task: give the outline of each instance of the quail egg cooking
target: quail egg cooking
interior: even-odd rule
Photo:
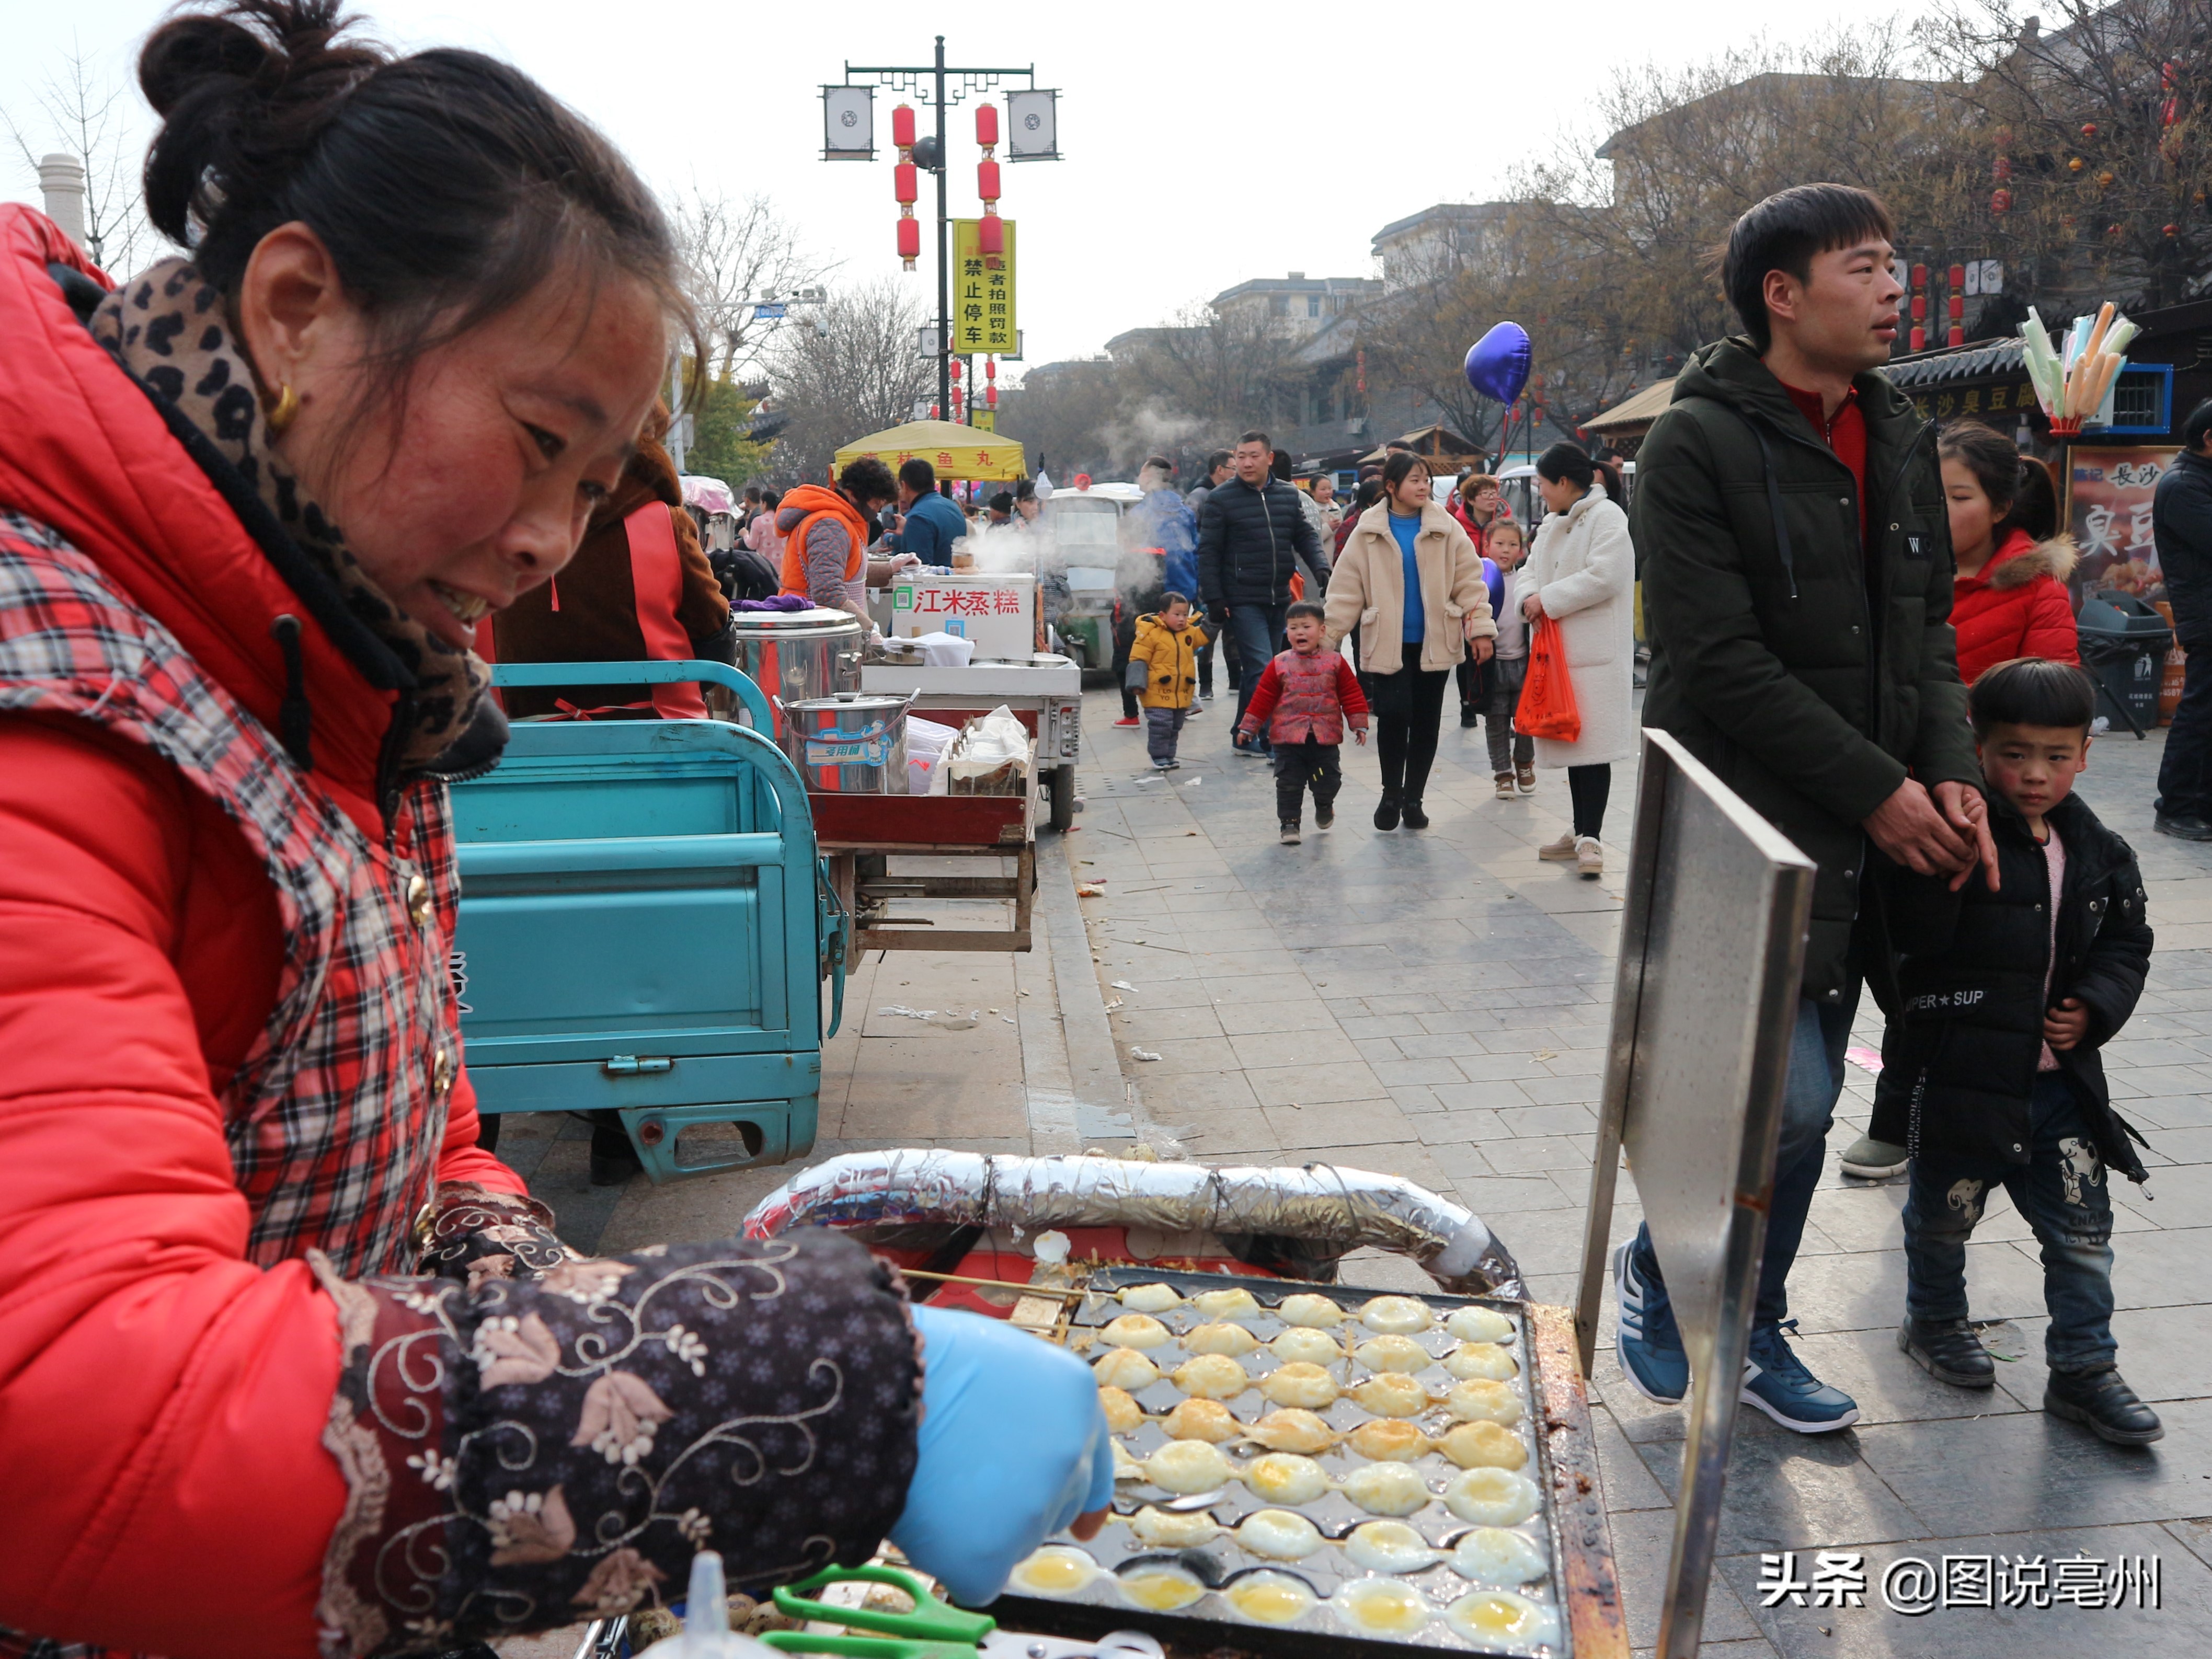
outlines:
[[[1410,1418],[1426,1409],[1431,1402],[1426,1389],[1413,1376],[1399,1372],[1382,1371],[1346,1391],[1364,1408],[1378,1417]]]
[[[1057,1598],[1079,1595],[1104,1571],[1084,1550],[1065,1545],[1046,1544],[1015,1566],[1010,1578],[1016,1587],[1036,1595]]]
[[[1316,1328],[1293,1327],[1277,1334],[1267,1345],[1271,1352],[1280,1361],[1327,1365],[1342,1360],[1345,1351],[1340,1339],[1328,1332]]]
[[[1193,1397],[1181,1401],[1163,1420],[1163,1427],[1171,1439],[1203,1441],[1220,1445],[1244,1433],[1243,1425],[1224,1405],[1214,1400]]]
[[[1188,1352],[1194,1354],[1215,1354],[1239,1357],[1251,1352],[1261,1346],[1259,1338],[1243,1326],[1224,1322],[1216,1322],[1199,1325],[1182,1337],[1182,1346]]]
[[[1445,1322],[1449,1335],[1464,1341],[1502,1343],[1510,1340],[1514,1329],[1511,1321],[1492,1310],[1480,1307],[1464,1307],[1454,1310]]]
[[[1422,1456],[1430,1448],[1429,1437],[1413,1423],[1399,1419],[1376,1419],[1360,1424],[1345,1438],[1357,1455],[1374,1462],[1407,1462]]]
[[[1421,1593],[1393,1578],[1362,1578],[1341,1585],[1330,1600],[1340,1617],[1355,1627],[1383,1634],[1405,1635],[1418,1632],[1428,1623],[1433,1610]]]
[[[1374,1337],[1362,1342],[1354,1349],[1354,1358],[1369,1371],[1416,1373],[1435,1362],[1433,1357],[1420,1343],[1406,1335],[1391,1334]]]
[[[1340,1437],[1325,1421],[1310,1411],[1296,1407],[1283,1407],[1269,1412],[1243,1431],[1245,1437],[1273,1450],[1304,1454],[1317,1453],[1336,1443]]]
[[[1093,1364],[1094,1376],[1101,1387],[1114,1387],[1134,1395],[1158,1380],[1159,1368],[1144,1354],[1132,1348],[1113,1347]]]
[[[1145,1413],[1130,1394],[1121,1388],[1103,1385],[1099,1389],[1100,1402],[1110,1430],[1123,1433],[1139,1426],[1145,1419]]]
[[[1136,1313],[1156,1314],[1173,1309],[1181,1304],[1182,1297],[1173,1287],[1164,1283],[1154,1283],[1123,1288],[1115,1294],[1121,1305]]]
[[[1507,1383],[1479,1378],[1455,1382],[1448,1392],[1443,1403],[1453,1417],[1461,1421],[1486,1420],[1509,1426],[1518,1421],[1522,1413],[1517,1399]]]
[[[1331,1328],[1342,1324],[1346,1317],[1344,1309],[1332,1298],[1314,1293],[1297,1293],[1285,1298],[1276,1310],[1279,1317],[1285,1323],[1292,1327]]]
[[[1312,1501],[1329,1489],[1329,1479],[1321,1466],[1307,1456],[1285,1453],[1270,1453],[1252,1461],[1243,1470],[1242,1478],[1246,1487],[1270,1504],[1298,1504]]]
[[[1310,1586],[1291,1575],[1262,1570],[1238,1576],[1223,1591],[1224,1598],[1242,1616],[1261,1624],[1288,1624],[1304,1616],[1318,1604],[1319,1598]]]
[[[1188,1395],[1212,1400],[1226,1400],[1245,1391],[1251,1385],[1249,1375],[1237,1359],[1218,1353],[1207,1353],[1187,1360],[1171,1374],[1176,1387]]]
[[[1548,1564],[1546,1550],[1521,1534],[1488,1526],[1477,1526],[1461,1536],[1455,1544],[1452,1559],[1454,1571],[1477,1584],[1514,1586],[1537,1581],[1544,1576]]]
[[[1421,1571],[1438,1560],[1438,1553],[1415,1528],[1398,1519],[1365,1522],[1354,1528],[1339,1544],[1344,1553],[1358,1565],[1370,1571],[1402,1575]]]
[[[1206,1594],[1206,1585],[1191,1571],[1183,1566],[1147,1562],[1127,1569],[1117,1575],[1122,1597],[1135,1606],[1156,1612],[1175,1611],[1192,1605]]]
[[[1490,1343],[1468,1342],[1461,1344],[1443,1362],[1445,1370],[1455,1379],[1483,1378],[1503,1382],[1517,1375],[1518,1367],[1511,1354],[1500,1346]]]
[[[1202,1440],[1174,1440],[1152,1453],[1143,1463],[1146,1480],[1164,1491],[1185,1496],[1216,1490],[1231,1480],[1233,1471],[1228,1459],[1212,1444]]]
[[[1218,1289],[1201,1291],[1189,1298],[1190,1305],[1207,1319],[1234,1321],[1257,1317],[1261,1311],[1258,1304],[1249,1291],[1240,1287]]]
[[[1414,1513],[1430,1503],[1432,1495],[1420,1474],[1407,1462],[1364,1463],[1352,1471],[1340,1484],[1344,1495],[1357,1506],[1370,1514],[1401,1517]]]
[[[1206,1513],[1176,1512],[1146,1504],[1128,1522],[1129,1530],[1143,1543],[1158,1549],[1178,1549],[1200,1547],[1219,1536],[1224,1529]]]
[[[1309,1556],[1322,1546],[1323,1538],[1315,1523],[1302,1515],[1279,1509],[1261,1509],[1246,1516],[1236,1528],[1236,1540],[1247,1553],[1268,1559],[1295,1560]]]
[[[1495,1422],[1479,1420],[1456,1423],[1432,1443],[1447,1459],[1462,1468],[1489,1467],[1518,1470],[1527,1462],[1527,1451],[1519,1437]]]
[[[1458,1634],[1486,1650],[1493,1650],[1500,1642],[1527,1649],[1559,1640],[1556,1612],[1509,1590],[1486,1589],[1474,1591],[1457,1598],[1444,1609],[1443,1618]]]
[[[1443,1498],[1447,1508],[1461,1520],[1484,1526],[1508,1527],[1527,1519],[1539,1507],[1539,1494],[1533,1482],[1520,1473],[1497,1468],[1474,1468],[1455,1477],[1446,1486]]]
[[[1335,1380],[1320,1365],[1304,1361],[1283,1364],[1264,1378],[1260,1387],[1263,1395],[1273,1404],[1318,1410],[1330,1405],[1341,1392]],[[1223,1360],[1225,1364],[1236,1365],[1234,1360]]]
[[[1100,1340],[1109,1346],[1126,1349],[1149,1350],[1161,1346],[1171,1340],[1171,1334],[1159,1320],[1144,1313],[1130,1313],[1117,1316],[1103,1327],[1099,1333]]]
[[[1371,1299],[1360,1310],[1359,1321],[1369,1329],[1378,1333],[1407,1334],[1428,1329],[1434,1322],[1431,1309],[1424,1303],[1408,1296],[1388,1295]]]

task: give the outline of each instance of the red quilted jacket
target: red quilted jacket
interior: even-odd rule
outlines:
[[[2077,628],[2064,581],[2077,562],[2073,543],[2063,536],[2039,544],[2024,530],[2014,529],[1977,574],[1955,578],[1951,619],[1955,631],[1960,677],[1969,686],[1991,665],[2017,658],[2033,657],[2078,665]]]
[[[92,1634],[120,1647],[162,1632],[170,1654],[314,1655],[313,1601],[347,1489],[321,1440],[341,1363],[334,1307],[297,1260],[263,1270],[243,1255],[249,1212],[234,1177],[217,1095],[268,1022],[283,962],[276,900],[262,864],[224,815],[151,752],[82,721],[0,714],[0,1626]],[[12,514],[58,531],[167,628],[232,696],[274,730],[285,672],[268,620],[301,605],[155,410],[73,316],[47,265],[98,274],[41,215],[0,206],[0,538]],[[366,831],[381,838],[375,769],[390,703],[311,621],[302,640],[319,782]],[[514,1175],[477,1148],[473,1094],[457,1085],[438,1178],[521,1191]]]

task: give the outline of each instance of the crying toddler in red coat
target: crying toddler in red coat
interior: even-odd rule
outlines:
[[[1943,428],[1937,441],[1955,567],[1952,614],[1960,680],[1970,685],[1995,664],[2027,656],[2079,665],[2076,627],[2066,581],[2077,561],[2072,539],[2058,533],[2055,491],[2042,464],[2020,454],[2009,439],[1978,422],[1958,422]]]

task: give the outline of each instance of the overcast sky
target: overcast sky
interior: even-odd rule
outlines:
[[[363,8],[386,40],[401,46],[469,45],[515,61],[610,132],[656,186],[769,194],[847,279],[896,275],[888,113],[896,97],[878,94],[877,163],[823,163],[820,84],[842,80],[844,63],[926,63],[941,27],[952,64],[1036,66],[1038,84],[1060,88],[1060,162],[1005,167],[1003,211],[1020,225],[1019,313],[1030,362],[1097,352],[1106,339],[1254,276],[1371,274],[1370,235],[1383,224],[1438,202],[1485,200],[1498,191],[1514,162],[1589,125],[1590,96],[1607,63],[1690,62],[1772,24],[1777,9],[1761,0],[1708,0],[1455,9],[1015,5],[924,7],[860,0],[740,6],[684,0],[621,6],[568,0],[386,0]],[[162,8],[143,0],[9,1],[0,61],[0,103],[46,147],[32,94],[77,44],[119,79]],[[977,213],[972,115],[952,116],[951,206],[956,217]],[[1778,41],[1891,6],[1791,9]],[[35,178],[12,153],[0,158],[0,193],[36,202]],[[927,258],[908,281],[933,307],[935,280]]]

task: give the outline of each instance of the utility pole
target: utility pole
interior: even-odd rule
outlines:
[[[1018,78],[1024,85],[1009,90],[1010,101],[1024,99],[1041,101],[1042,112],[1028,118],[1031,127],[1042,121],[1042,138],[1027,141],[1010,136],[1008,161],[1058,160],[1054,108],[1057,91],[1036,88],[1034,67],[969,67],[946,64],[945,36],[937,35],[931,64],[899,66],[846,64],[843,88],[878,88],[924,94],[935,106],[935,133],[914,145],[914,164],[936,175],[938,292],[937,406],[940,418],[951,420],[951,361],[955,354],[951,308],[947,109],[963,101],[969,94],[994,92],[1003,81]],[[825,145],[824,159],[872,159],[872,138],[843,145]],[[824,87],[825,100],[844,88]]]

